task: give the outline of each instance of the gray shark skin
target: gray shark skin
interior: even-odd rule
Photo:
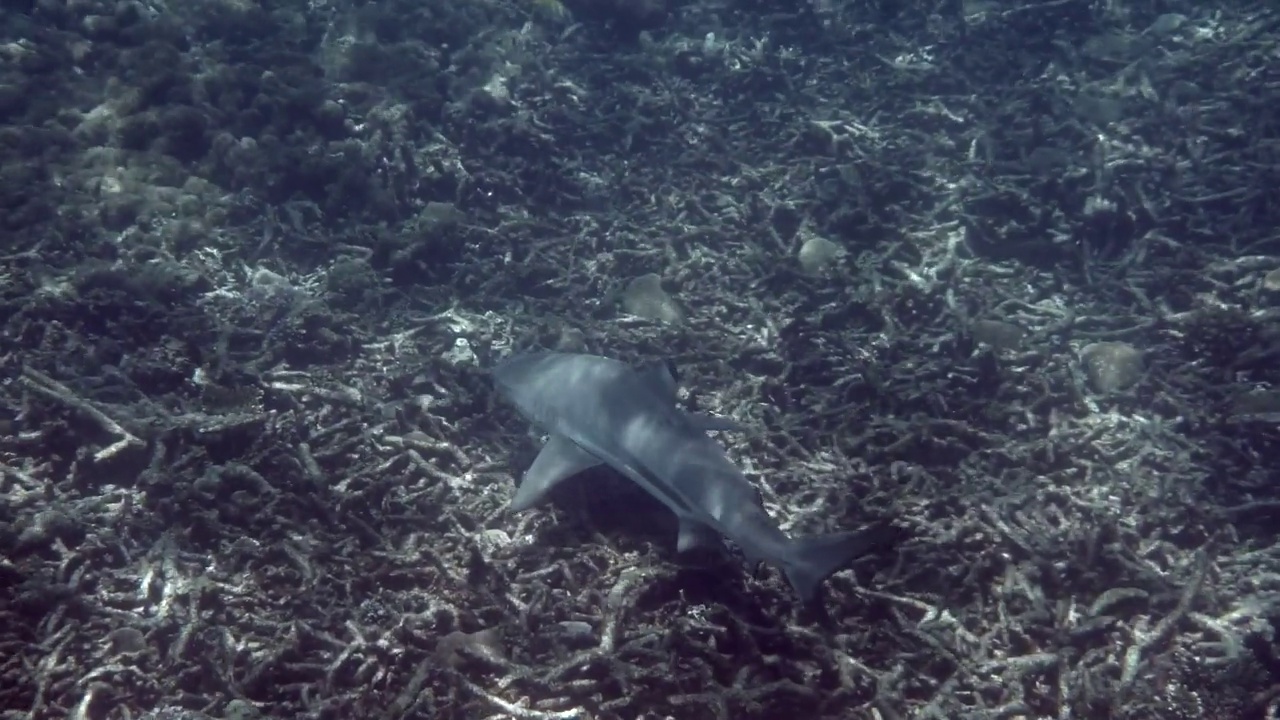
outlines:
[[[506,359],[492,370],[497,389],[528,419],[551,437],[528,470],[510,506],[516,511],[527,510],[542,501],[556,484],[586,469],[603,463],[632,480],[675,513],[679,522],[678,551],[701,546],[722,546],[722,537],[735,542],[751,562],[766,562],[781,569],[803,603],[811,602],[823,580],[862,554],[891,541],[896,532],[887,526],[875,526],[863,531],[790,538],[773,523],[760,504],[753,486],[706,431],[736,429],[732,422],[687,413],[676,406],[676,383],[671,367],[662,362],[638,370],[622,362],[600,356],[539,351]]]

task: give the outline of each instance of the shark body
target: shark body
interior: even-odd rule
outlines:
[[[678,550],[721,545],[725,537],[740,547],[749,561],[769,563],[781,569],[802,601],[812,601],[822,581],[863,553],[892,539],[893,529],[878,525],[862,531],[789,538],[766,514],[752,485],[706,431],[736,429],[732,422],[685,412],[676,406],[676,381],[671,367],[663,362],[638,369],[619,361],[595,355],[537,352],[509,358],[492,370],[498,390],[529,420],[550,436],[526,474],[510,506],[518,512],[535,506],[562,480],[604,463],[636,483],[676,514],[679,524]]]

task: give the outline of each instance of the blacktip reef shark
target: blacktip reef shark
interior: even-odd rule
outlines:
[[[683,551],[696,547],[723,547],[722,537],[735,543],[751,563],[765,562],[780,568],[803,603],[811,602],[822,582],[860,555],[894,540],[898,532],[889,525],[872,526],[867,530],[790,538],[766,514],[753,486],[706,431],[740,429],[734,422],[688,413],[677,407],[675,369],[668,363],[655,363],[638,369],[620,361],[593,355],[535,351],[509,358],[492,369],[497,389],[529,420],[550,436],[527,472],[510,505],[514,511],[525,511],[545,499],[553,486],[587,469],[604,463],[630,479],[674,512],[679,522],[677,550]]]

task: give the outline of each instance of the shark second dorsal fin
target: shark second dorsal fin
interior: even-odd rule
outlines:
[[[559,435],[552,435],[527,471],[511,503],[511,509],[517,512],[531,508],[542,501],[554,486],[565,479],[592,467],[602,464],[600,460],[586,452],[566,437]]]
[[[645,384],[655,393],[663,397],[675,398],[678,390],[678,374],[674,361],[668,359],[646,363],[637,369],[637,373]]]

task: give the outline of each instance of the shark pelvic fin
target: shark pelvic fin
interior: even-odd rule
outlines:
[[[603,463],[599,459],[586,452],[566,437],[559,435],[552,435],[527,471],[511,503],[511,509],[518,512],[531,508],[541,502],[555,485],[565,479]]]

